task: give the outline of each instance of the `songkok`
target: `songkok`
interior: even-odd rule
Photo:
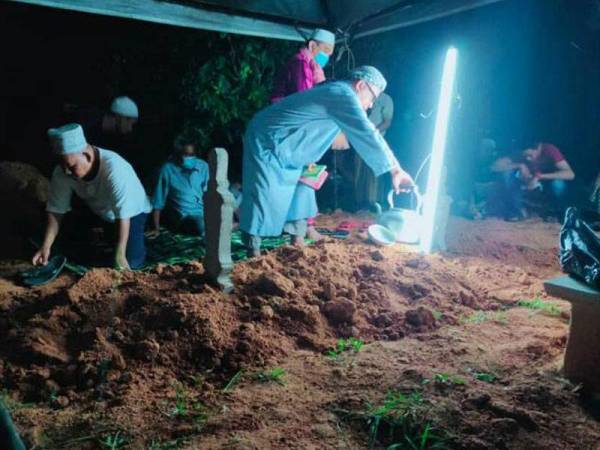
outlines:
[[[70,123],[57,128],[50,128],[48,131],[48,135],[52,149],[56,154],[63,155],[82,152],[86,148],[87,144],[82,127],[78,124],[74,123]]]

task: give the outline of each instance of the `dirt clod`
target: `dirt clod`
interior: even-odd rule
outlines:
[[[294,291],[294,282],[278,272],[270,272],[268,273],[263,273],[257,280],[254,287],[257,293],[266,295],[279,296],[284,296]]]
[[[406,311],[406,320],[405,318],[407,324],[420,329],[425,330],[434,328],[436,324],[436,321],[432,311],[424,307],[420,307]]]
[[[326,303],[323,307],[323,312],[332,325],[336,326],[347,323],[352,324],[356,308],[353,302],[343,298],[342,298]]]

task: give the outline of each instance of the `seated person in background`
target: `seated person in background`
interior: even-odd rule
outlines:
[[[208,163],[196,157],[195,146],[191,141],[182,135],[175,140],[175,152],[165,164],[161,167],[153,198],[153,228],[151,235],[156,236],[159,230],[162,217],[166,226],[175,232],[194,235],[203,236],[205,227],[204,222],[203,195],[207,188],[209,177]]]
[[[87,138],[93,142],[103,145],[108,141],[112,141],[111,137],[118,135],[123,136],[130,135],[133,131],[134,126],[137,122],[139,117],[139,112],[137,104],[131,98],[124,96],[114,98],[108,111],[97,109],[77,109],[72,105],[66,105],[67,113],[72,113],[75,122],[81,124]]]
[[[93,212],[107,222],[114,222],[117,226],[117,240],[115,252],[115,267],[122,269],[139,268],[144,264],[146,253],[144,238],[144,231],[147,215],[152,209],[141,183],[131,165],[119,155],[111,151],[97,148],[87,143],[81,126],[77,124],[70,124],[54,129],[48,129],[48,135],[53,149],[59,156],[59,163],[52,175],[47,205],[48,221],[42,248],[33,256],[33,265],[47,265],[51,248],[58,234],[63,216],[71,210],[71,201],[73,193],[77,194],[90,208]]]
[[[571,167],[558,148],[551,144],[545,143],[538,143],[523,150],[520,156],[514,158],[506,157],[498,159],[492,166],[493,171],[501,174],[506,201],[505,210],[506,218],[511,221],[520,220],[528,216],[523,204],[523,192],[542,191],[547,200],[551,200],[555,210],[552,212],[562,213],[567,186],[566,182],[574,179],[575,175]]]
[[[495,185],[495,175],[492,171],[492,166],[498,159],[498,152],[496,140],[489,138],[482,138],[479,143],[478,149],[474,159],[473,187],[470,194],[469,209],[469,216],[477,220],[484,218],[487,213],[487,205],[490,195]]]

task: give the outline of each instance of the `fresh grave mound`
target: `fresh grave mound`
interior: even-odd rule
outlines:
[[[131,383],[133,373],[161,368],[178,380],[203,370],[222,380],[244,367],[265,365],[299,348],[322,352],[334,345],[336,338],[353,336],[366,340],[393,340],[434,330],[445,324],[456,324],[475,310],[495,310],[503,307],[505,300],[490,295],[496,285],[503,285],[507,276],[518,276],[528,289],[532,284],[530,274],[519,269],[482,264],[467,268],[461,260],[435,256],[424,257],[401,252],[393,248],[380,250],[368,245],[324,242],[305,248],[284,246],[263,257],[237,265],[234,271],[235,295],[226,295],[206,285],[202,265],[195,263],[179,267],[160,266],[152,273],[117,272],[109,269],[91,271],[72,286],[63,288],[46,298],[30,297],[23,290],[0,308],[0,370],[8,387],[18,389],[25,398],[38,401],[52,394],[73,399],[85,393],[94,396],[115,397]]]
[[[4,239],[0,252],[3,257],[14,258],[24,254],[26,247],[24,236],[30,235],[42,228],[45,223],[44,205],[48,198],[49,180],[36,168],[27,164],[15,162],[0,161],[0,208],[3,214],[0,223],[0,234],[11,238]]]
[[[44,203],[48,200],[49,184],[49,180],[35,167],[27,164],[18,162],[0,161],[0,196],[14,195],[16,193],[22,193],[24,197],[39,203]]]

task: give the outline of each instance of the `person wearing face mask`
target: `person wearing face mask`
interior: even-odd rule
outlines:
[[[47,206],[48,220],[43,243],[32,259],[33,265],[47,265],[52,246],[58,234],[64,215],[71,210],[71,200],[74,193],[84,201],[94,213],[106,222],[115,223],[117,230],[117,241],[115,247],[114,264],[116,268],[125,269],[139,268],[144,264],[146,253],[144,238],[144,228],[151,206],[141,183],[131,165],[117,153],[95,147],[87,142],[82,128],[79,124],[71,123],[58,128],[48,129],[48,135],[53,151],[58,155],[59,163],[52,175]]]
[[[323,70],[334,50],[335,44],[335,34],[323,29],[316,29],[306,43],[286,64],[276,79],[271,97],[271,103],[275,103],[292,94],[312,88],[326,79]],[[320,240],[322,237],[314,227],[314,219],[318,212],[315,190],[305,184],[299,183],[293,198],[289,214],[289,221],[307,219],[307,237],[314,240]],[[293,236],[294,243],[302,245],[303,237]]]
[[[309,89],[322,82],[325,81],[325,75],[323,70],[334,50],[335,44],[335,36],[332,32],[322,29],[317,29],[312,34],[306,43],[285,65],[279,73],[275,80],[271,96],[271,103],[275,103],[292,94]]]
[[[387,172],[391,172],[393,188],[398,191],[415,185],[412,178],[403,170],[385,140],[369,120],[366,113],[381,92],[385,90],[387,83],[380,71],[370,65],[353,69],[348,80],[320,84],[311,89],[291,95],[257,113],[248,125],[243,140],[244,147],[243,162],[243,196],[240,212],[240,226],[246,246],[253,256],[260,255],[261,237],[278,236],[283,230],[294,236],[306,236],[307,219],[292,220],[288,218],[297,183],[305,166],[320,159],[332,145],[338,133],[342,131],[359,155],[377,176]]]
[[[209,177],[208,164],[197,157],[194,144],[182,134],[175,140],[175,152],[167,162],[161,167],[153,198],[153,229],[149,236],[154,236],[158,234],[162,217],[167,227],[174,231],[186,234],[204,236],[204,220],[203,195],[207,188]]]

